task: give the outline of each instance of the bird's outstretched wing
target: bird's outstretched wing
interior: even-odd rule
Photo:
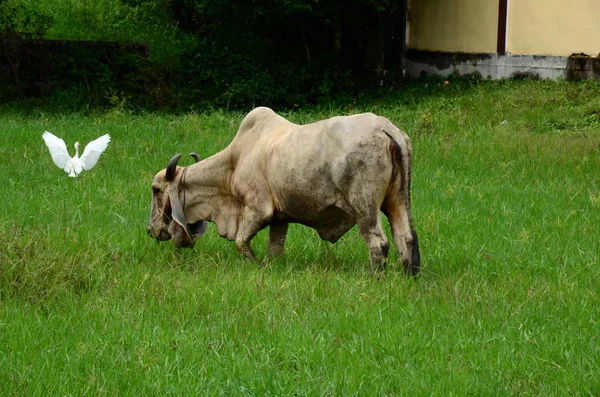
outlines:
[[[65,143],[62,139],[57,137],[51,133],[46,130],[42,136],[50,152],[52,158],[54,162],[59,168],[64,169],[67,164],[71,159],[70,155],[68,153]]]
[[[106,134],[89,143],[85,148],[83,153],[79,160],[81,165],[83,169],[87,171],[94,167],[97,162],[100,155],[107,147],[110,140],[109,134]]]

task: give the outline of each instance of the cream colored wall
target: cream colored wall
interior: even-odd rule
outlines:
[[[409,5],[410,14],[408,47],[413,49],[450,52],[464,52],[495,53],[497,44],[498,14],[498,0],[410,0]],[[517,2],[523,0],[511,0]]]
[[[567,56],[573,53],[585,53],[596,57],[600,52],[600,0],[509,0],[508,34],[507,51],[514,54],[545,55],[558,55]]]

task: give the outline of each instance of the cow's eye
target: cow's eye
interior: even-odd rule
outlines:
[[[153,188],[152,189],[154,195],[159,195],[160,193],[160,189],[155,187]]]

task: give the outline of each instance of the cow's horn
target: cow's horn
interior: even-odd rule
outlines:
[[[171,158],[168,164],[166,171],[166,181],[171,182],[169,181],[173,181],[175,174],[178,160],[183,155],[179,154],[177,154]]]
[[[201,161],[201,157],[196,153],[191,151],[190,156],[194,158],[196,163],[200,161]]]

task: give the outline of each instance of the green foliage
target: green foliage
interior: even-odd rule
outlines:
[[[72,109],[100,108],[112,105],[115,94],[125,98],[135,98],[135,105],[151,107],[161,100],[159,96],[160,87],[158,84],[160,76],[160,70],[154,67],[139,54],[130,52],[118,46],[93,46],[67,45],[62,52],[62,56],[54,59],[50,79],[53,83],[51,92],[46,99],[50,104],[56,103],[58,107],[72,106]]]
[[[327,102],[337,96],[348,98],[378,86],[379,80],[374,83],[373,66],[369,59],[373,24],[378,22],[377,13],[386,13],[389,20],[399,6],[398,2],[357,0],[340,4],[336,1],[262,1],[150,0],[97,0],[93,1],[11,0],[11,14],[17,21],[27,21],[39,14],[47,17],[51,22],[36,30],[41,38],[55,40],[130,41],[149,42],[151,49],[148,64],[144,65],[143,80],[151,80],[143,89],[114,83],[107,76],[129,61],[108,62],[97,54],[89,54],[88,62],[67,60],[73,67],[82,62],[81,71],[74,70],[66,80],[54,76],[52,103],[59,97],[64,108],[92,108],[107,105],[101,91],[119,91],[134,99],[137,107],[163,107],[170,106],[247,108],[255,104],[293,108],[309,103]],[[387,66],[391,69],[397,68],[399,52],[389,48]],[[385,29],[390,32],[402,28],[392,24]],[[104,90],[89,86],[90,81],[96,81]],[[20,97],[30,94],[21,90]],[[103,63],[94,67],[91,63]]]
[[[23,4],[17,1],[8,0],[0,1],[0,39],[37,39],[42,38],[53,22],[52,16],[42,10],[27,4]]]
[[[228,47],[222,48],[212,46],[208,43],[199,42],[197,46],[191,47],[184,54],[180,72],[183,103],[198,102],[207,107],[246,108],[261,105],[266,105],[290,108],[327,100],[348,92],[356,93],[354,84],[349,84],[352,80],[352,73],[339,70],[327,70],[323,65],[316,62],[309,64],[301,64],[283,63],[274,65],[268,70],[256,58],[232,50]]]

